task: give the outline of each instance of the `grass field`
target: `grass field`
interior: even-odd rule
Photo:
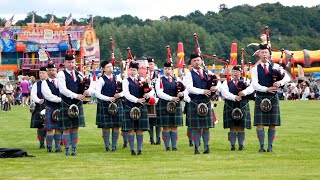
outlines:
[[[258,153],[259,146],[256,136],[255,128],[246,131],[245,151],[229,151],[230,146],[227,140],[227,130],[222,128],[222,102],[218,103],[217,112],[220,122],[211,131],[211,154],[193,155],[194,149],[188,146],[188,142],[186,134],[186,127],[180,127],[179,132],[178,151],[165,151],[163,143],[159,146],[150,146],[148,133],[144,132],[144,147],[142,156],[131,156],[128,149],[121,149],[122,137],[120,137],[118,151],[114,153],[105,151],[101,134],[101,129],[96,128],[95,121],[96,105],[85,105],[86,127],[79,130],[78,157],[67,157],[62,153],[47,153],[46,150],[40,149],[36,136],[36,129],[29,129],[30,119],[29,107],[14,107],[10,112],[0,112],[0,121],[1,125],[0,136],[0,147],[20,147],[26,149],[28,153],[37,156],[33,158],[0,159],[0,179],[108,179],[112,178],[123,179],[223,179],[320,179],[320,136],[319,132],[320,122],[320,101],[281,101],[282,120],[282,126],[278,127],[273,149],[274,153]],[[253,108],[253,102],[249,105]],[[199,151],[203,152],[203,146]]]

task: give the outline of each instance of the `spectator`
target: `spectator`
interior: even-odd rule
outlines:
[[[314,94],[315,94],[314,98],[317,99],[319,99],[319,89],[317,85],[318,84],[315,84],[312,89],[313,89]]]
[[[310,96],[310,89],[306,81],[303,81],[300,85],[300,90],[299,88],[300,92],[299,92],[300,94],[300,99],[303,100],[309,100]]]
[[[27,80],[27,77],[23,77],[22,80],[21,84],[20,82],[20,87],[22,91],[22,97],[23,95],[22,102],[23,107],[24,105],[28,105],[29,103],[29,98],[30,94],[29,83]]]
[[[5,93],[8,100],[9,104],[14,105],[13,96],[14,87],[12,85],[10,81],[9,80],[5,86]]]

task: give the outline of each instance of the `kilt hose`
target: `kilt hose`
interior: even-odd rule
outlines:
[[[52,112],[57,109],[51,109],[51,108],[47,106],[46,109],[45,117],[44,122],[44,126],[45,130],[49,131],[48,130],[56,129],[60,129],[61,124],[60,120],[58,121],[53,121],[52,118]]]
[[[214,126],[213,120],[214,121],[213,117],[213,113],[211,105],[211,101],[205,102],[202,101],[204,100],[191,100],[187,107],[187,115],[190,120],[190,122],[189,127],[192,129],[213,128]],[[199,103],[204,103],[206,104],[208,108],[208,112],[206,116],[202,116],[198,115],[197,111],[197,107]]]
[[[61,105],[60,113],[61,117],[61,128],[62,130],[67,129],[81,127],[85,127],[85,122],[83,109],[83,105],[82,101],[78,101],[77,105],[79,109],[79,114],[77,118],[70,118],[68,115],[68,108],[73,104],[69,104],[62,100]]]
[[[130,111],[132,107],[131,107],[126,104],[124,106],[124,112],[123,127],[122,125],[124,131],[133,130],[141,130],[145,131],[149,130],[149,122],[147,113],[147,109],[146,105],[140,105],[140,107],[138,107],[141,111],[141,115],[140,119],[136,120],[132,120],[130,117]]]
[[[118,107],[118,111],[117,114],[113,115],[110,115],[108,112],[108,107],[110,104],[111,103],[106,101],[100,100],[98,100],[98,102],[99,108],[97,105],[97,114],[96,123],[98,126],[98,128],[106,128],[121,127],[124,113],[123,115],[123,109],[122,100],[118,99],[115,103],[116,103]]]
[[[183,126],[183,118],[181,105],[180,101],[179,103],[176,103],[177,109],[175,113],[176,114],[169,114],[166,109],[167,103],[170,102],[162,99],[159,99],[158,104],[159,113],[158,115],[159,119],[159,123],[158,126],[161,127],[166,127],[179,126]]]
[[[224,108],[223,113],[223,129],[235,127],[240,127],[248,129],[251,129],[251,120],[249,104],[249,100],[248,99],[244,99],[240,101],[240,105],[239,106],[239,102],[229,101],[231,100],[225,100]],[[243,118],[240,120],[234,120],[231,115],[232,113],[232,111],[236,108],[240,108],[243,114]]]
[[[39,105],[41,104],[36,103],[36,107],[34,112],[32,113],[31,118],[30,128],[43,128],[44,126],[44,119],[43,121],[40,117],[40,113],[44,108],[45,110],[45,105],[43,104]]]
[[[272,125],[275,126],[279,126],[281,125],[280,110],[279,103],[279,99],[277,94],[269,93],[257,92],[256,95],[255,105],[254,114],[254,126],[261,125],[268,126]],[[263,112],[260,107],[260,105],[262,101],[264,98],[268,98],[271,102],[272,103],[272,107],[271,111],[267,112]]]

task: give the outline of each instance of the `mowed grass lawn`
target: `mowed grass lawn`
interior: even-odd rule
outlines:
[[[243,179],[320,179],[320,129],[320,101],[281,101],[282,125],[277,128],[277,137],[274,143],[274,153],[258,153],[259,146],[256,136],[255,128],[246,131],[245,151],[230,151],[230,146],[227,137],[228,130],[222,128],[222,117],[223,103],[219,102],[216,111],[220,121],[211,131],[211,154],[194,155],[194,148],[188,146],[185,126],[179,128],[178,152],[165,151],[163,143],[159,146],[150,146],[148,133],[144,132],[143,156],[131,156],[128,149],[122,149],[122,137],[119,138],[118,152],[106,152],[101,137],[101,129],[96,128],[95,121],[96,105],[85,105],[86,127],[79,130],[78,157],[67,157],[62,153],[47,153],[46,150],[40,149],[36,136],[36,129],[29,129],[30,121],[30,113],[28,107],[15,106],[10,112],[0,112],[0,147],[22,147],[36,158],[22,158],[0,159],[0,179],[108,179],[112,178],[121,179],[226,179],[236,178]],[[253,119],[253,101],[250,105]],[[203,145],[199,151],[203,152]]]

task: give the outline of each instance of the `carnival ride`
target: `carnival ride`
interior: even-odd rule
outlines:
[[[83,71],[90,67],[92,62],[100,62],[100,55],[99,40],[93,28],[86,26],[62,26],[58,23],[29,23],[25,26],[0,27],[0,70],[5,71],[11,71],[13,75],[23,74],[21,75],[31,74],[36,75],[41,66],[46,66],[48,62],[46,52],[49,52],[51,57],[50,60],[54,62],[58,68],[60,63],[64,63],[64,56],[69,47],[68,40],[68,34],[70,35],[74,52],[75,50],[76,59],[78,70]]]

